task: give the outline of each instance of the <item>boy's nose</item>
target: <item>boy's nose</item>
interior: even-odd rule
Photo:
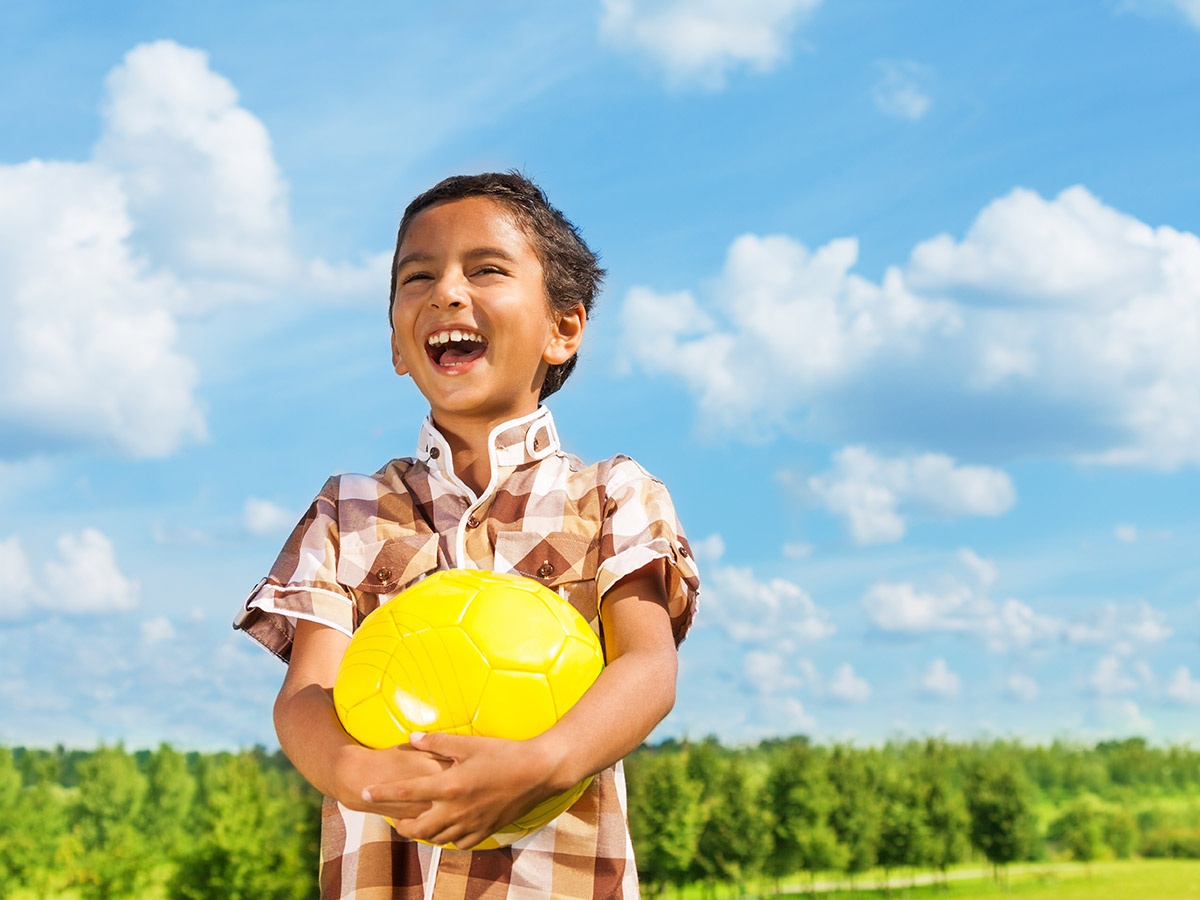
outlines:
[[[433,308],[444,309],[459,309],[468,305],[468,298],[466,293],[459,284],[441,281],[432,295],[430,303]]]

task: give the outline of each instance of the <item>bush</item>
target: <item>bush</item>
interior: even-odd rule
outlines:
[[[1200,859],[1200,829],[1179,827],[1159,827],[1144,832],[1140,842],[1139,851],[1143,857],[1152,858],[1185,859]]]

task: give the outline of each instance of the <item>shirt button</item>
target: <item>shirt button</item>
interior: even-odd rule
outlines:
[[[440,449],[436,446],[429,449],[429,455],[431,459],[437,459],[440,455]]]
[[[480,524],[479,520],[472,514],[466,521],[466,526],[472,529],[476,527]]]
[[[392,570],[385,566],[377,570],[376,575],[377,580],[382,583],[389,581],[392,576]]]
[[[554,573],[554,566],[548,561],[544,561],[535,574],[542,578],[547,578]]]
[[[682,557],[687,558],[689,554],[688,548],[684,546],[680,546],[679,553]]]

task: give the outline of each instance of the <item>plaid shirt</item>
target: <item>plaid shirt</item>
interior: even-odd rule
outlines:
[[[372,476],[347,475],[331,477],[291,535],[268,576],[250,596],[234,625],[287,661],[297,618],[317,621],[350,635],[369,612],[430,572],[457,567],[513,572],[541,581],[566,598],[600,635],[599,601],[618,580],[657,559],[666,560],[670,617],[676,642],[681,641],[697,608],[698,574],[666,488],[628,457],[619,456],[590,467],[562,451],[550,412],[541,406],[535,414],[497,426],[489,440],[492,479],[480,497],[454,475],[449,444],[427,418],[422,429],[416,459],[394,460]],[[627,824],[623,770],[619,763],[598,774],[575,805],[543,828],[505,848],[480,851],[441,850],[400,837],[381,817],[350,810],[326,797],[322,820],[321,897],[354,900],[502,898],[637,898],[638,882]]]

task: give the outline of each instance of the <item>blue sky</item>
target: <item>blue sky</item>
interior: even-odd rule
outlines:
[[[590,460],[625,451],[669,484],[704,569],[703,609],[683,650],[678,705],[655,736],[716,734],[732,742],[803,731],[828,741],[933,734],[1080,740],[1141,733],[1155,741],[1196,740],[1200,694],[1200,352],[1200,6],[1193,0],[893,4],[863,0],[641,1],[462,3],[122,4],[104,9],[53,2],[0,11],[0,459],[0,743],[92,745],[100,740],[210,748],[274,743],[269,710],[283,667],[228,626],[236,606],[268,568],[289,528],[330,472],[369,471],[412,451],[423,402],[389,367],[386,318],[387,262],[399,212],[413,195],[450,173],[519,167],[538,180],[601,254],[610,274],[573,380],[550,403],[569,449]]]

